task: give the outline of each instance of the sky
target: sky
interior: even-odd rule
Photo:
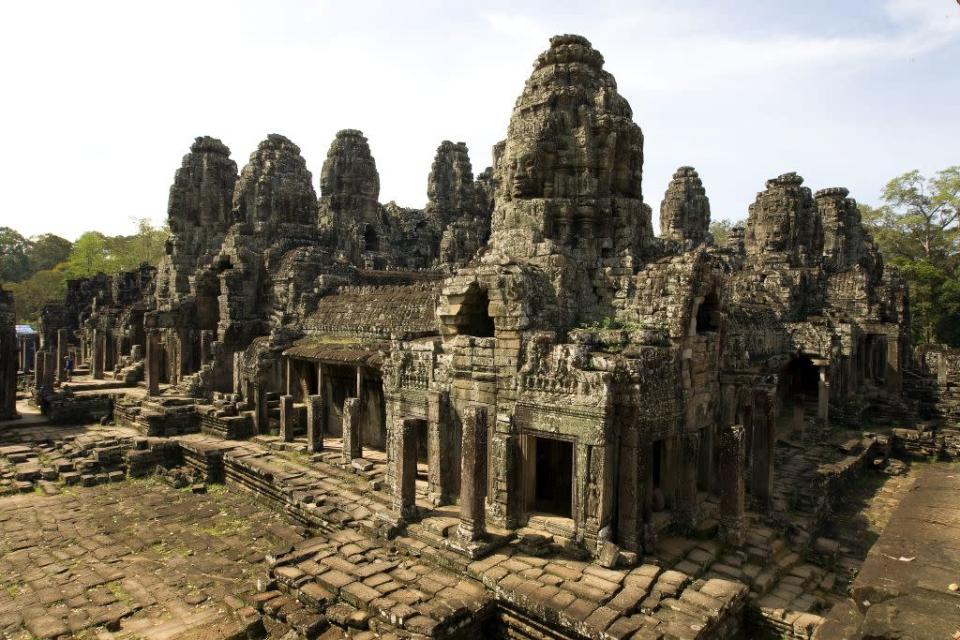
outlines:
[[[656,214],[674,169],[690,164],[700,171],[715,219],[741,220],[766,179],[796,170],[812,189],[845,185],[859,201],[875,204],[886,180],[915,168],[927,175],[960,162],[960,5],[957,0],[713,0],[665,2],[399,1],[216,0],[86,1],[33,0],[0,3],[0,194],[0,226],[12,226],[25,235],[53,232],[73,240],[87,229],[112,234],[131,233],[137,216],[163,223],[172,177],[195,136],[212,135],[226,142],[239,168],[268,133],[285,134],[301,148],[319,195],[319,174],[329,145],[337,130],[356,127],[367,135],[381,176],[381,200],[419,208],[426,203],[427,176],[438,144],[445,139],[467,142],[475,174],[491,163],[491,147],[505,135],[510,113],[536,58],[554,33],[579,33],[602,53],[645,136],[644,197]]]

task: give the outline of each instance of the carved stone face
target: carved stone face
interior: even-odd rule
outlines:
[[[514,167],[511,193],[513,197],[520,198],[531,195],[535,193],[537,163],[535,153],[528,151],[520,155],[517,159]]]

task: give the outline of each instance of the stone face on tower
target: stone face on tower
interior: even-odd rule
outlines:
[[[231,222],[232,197],[238,174],[237,165],[230,157],[230,149],[218,139],[206,136],[196,138],[190,149],[190,153],[184,156],[181,168],[177,170],[170,192],[168,204],[168,219],[172,232],[176,233],[191,227],[201,227],[222,232]]]
[[[685,166],[679,168],[674,174],[665,194],[660,213],[660,228],[662,237],[666,240],[685,246],[695,246],[701,244],[707,240],[710,221],[710,205],[698,173],[693,167]]]
[[[439,145],[428,179],[427,195],[428,199],[427,212],[433,215],[439,221],[445,223],[463,216],[472,216],[476,214],[477,199],[472,170],[467,147],[463,142],[454,143],[446,140]]]
[[[196,139],[175,175],[168,201],[168,223],[171,233],[167,243],[167,254],[158,268],[156,294],[163,305],[177,300],[190,292],[189,277],[205,256],[219,249],[231,220],[232,199],[238,175],[236,163],[231,159],[229,148],[216,138],[204,136]]]
[[[238,221],[253,223],[290,223],[310,225],[317,225],[317,199],[312,183],[312,177],[300,152],[300,148],[282,135],[270,134],[258,147],[243,170],[237,183],[233,198],[234,215]]]
[[[649,219],[644,219],[641,186],[643,158],[643,136],[639,126],[633,122],[630,106],[618,93],[614,77],[603,69],[603,56],[582,36],[564,35],[551,38],[550,48],[536,59],[534,69],[514,107],[505,142],[495,150],[496,202],[492,226],[492,250],[516,257],[532,257],[545,252],[535,246],[543,242],[554,245],[548,253],[564,247],[589,263],[601,256],[635,252],[652,234]]]
[[[841,186],[818,190],[815,195],[817,210],[820,217],[824,236],[823,245],[824,267],[832,271],[841,271],[852,268],[859,264],[869,271],[873,271],[878,262],[875,247],[862,226],[860,212],[855,200],[848,197],[849,191]]]
[[[443,231],[439,247],[438,262],[462,266],[468,262],[486,242],[489,236],[491,207],[486,192],[487,184],[480,179],[474,180],[467,145],[462,142],[443,141],[438,148],[428,179],[427,194],[429,199],[425,213],[431,224]]]
[[[803,178],[795,173],[789,172],[767,181],[765,191],[758,194],[754,203],[750,205],[746,227],[745,244],[747,256],[765,263],[784,263],[793,266],[808,266],[818,259],[822,248],[823,236],[819,217],[810,189],[802,186]]]
[[[378,201],[380,185],[378,172],[367,139],[360,130],[352,129],[345,129],[338,132],[330,146],[320,175],[321,199],[323,205],[340,216],[350,216],[357,221],[373,222],[376,217],[379,207]]]

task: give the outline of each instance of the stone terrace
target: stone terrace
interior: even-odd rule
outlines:
[[[217,623],[236,625],[230,612],[246,606],[235,595],[255,590],[256,577],[264,568],[264,552],[290,531],[276,514],[255,505],[245,495],[223,490],[215,496],[175,491],[155,481],[136,480],[94,488],[70,487],[52,498],[33,493],[0,499],[0,630],[6,638],[44,638],[108,630],[124,637],[171,638],[189,629]]]
[[[137,635],[165,637],[185,628],[220,623],[230,629],[266,626],[271,635],[292,630],[304,638],[345,629],[397,636],[459,637],[479,631],[578,638],[719,638],[735,633],[744,616],[754,629],[807,638],[823,620],[816,614],[837,601],[844,582],[831,571],[839,548],[833,541],[818,539],[805,556],[812,521],[828,512],[814,488],[834,492],[875,454],[876,438],[823,445],[814,465],[809,450],[782,443],[777,449],[784,480],[806,486],[803,504],[783,505],[785,530],[770,529],[760,516],[748,513],[746,546],[732,551],[709,539],[662,537],[657,553],[631,568],[601,568],[547,533],[523,528],[488,556],[472,562],[446,548],[445,537],[458,521],[452,508],[432,508],[424,481],[418,482],[418,506],[424,517],[391,540],[383,539],[380,524],[391,508],[391,496],[383,490],[384,463],[374,455],[344,465],[337,441],[328,438],[321,453],[306,453],[306,443],[262,436],[249,441],[226,441],[199,433],[173,438],[144,438],[123,427],[40,427],[5,432],[0,440],[0,482],[10,496],[0,501],[0,520],[4,528],[4,592],[0,594],[6,629],[46,637],[94,626],[136,630]],[[82,588],[82,593],[105,583],[115,602],[97,594],[89,608],[72,594],[78,581],[95,581],[77,557],[104,581]],[[154,480],[119,481],[151,474],[159,466],[167,469],[159,475],[186,491],[175,492]],[[190,492],[214,489],[224,502]],[[272,509],[255,508],[246,498],[252,496]],[[56,592],[46,589],[47,574],[55,576]],[[91,557],[71,555],[70,549],[92,551]],[[110,482],[101,491],[81,487]],[[145,593],[143,600],[116,594]],[[776,489],[785,502],[786,486]]]

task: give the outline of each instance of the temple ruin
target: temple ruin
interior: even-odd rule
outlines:
[[[583,36],[561,35],[537,58],[488,169],[474,174],[465,143],[442,141],[428,175],[424,210],[380,203],[375,143],[353,128],[335,134],[317,181],[293,141],[269,134],[240,170],[225,143],[210,137],[197,137],[174,176],[167,205],[170,234],[163,262],[133,272],[70,282],[64,302],[44,309],[32,398],[59,422],[104,418],[142,434],[136,454],[158,464],[170,454],[205,477],[258,491],[319,533],[346,531],[369,540],[394,541],[445,571],[466,571],[501,613],[497,628],[525,638],[722,638],[734,633],[751,582],[653,572],[643,587],[578,613],[561,601],[558,616],[530,590],[557,588],[528,574],[507,585],[483,563],[517,547],[532,558],[568,557],[596,569],[595,576],[619,589],[674,536],[711,541],[765,567],[756,532],[788,528],[801,546],[816,538],[816,518],[786,522],[777,439],[812,441],[834,430],[913,415],[902,393],[912,361],[908,292],[861,224],[857,203],[843,187],[812,189],[794,172],[768,179],[727,243],[719,246],[710,234],[709,177],[688,166],[678,168],[660,201],[660,237],[654,234],[650,191],[643,193],[644,136],[602,57]],[[363,482],[364,515],[353,515],[333,497],[308,499],[307,473],[281,487],[283,474],[240,452],[256,443],[271,451],[299,451],[318,478],[347,476]],[[386,614],[372,593],[361,605],[402,636],[459,637],[490,613],[491,604],[430,618]],[[62,377],[63,355],[73,352],[81,374],[100,384],[144,388],[146,397],[73,393]],[[276,565],[279,588],[320,611],[325,607],[304,595],[306,553],[291,552]],[[717,610],[682,636],[676,620],[706,601]],[[643,599],[659,584],[658,602]],[[864,457],[877,441],[864,438]],[[359,596],[341,595],[354,608]]]

